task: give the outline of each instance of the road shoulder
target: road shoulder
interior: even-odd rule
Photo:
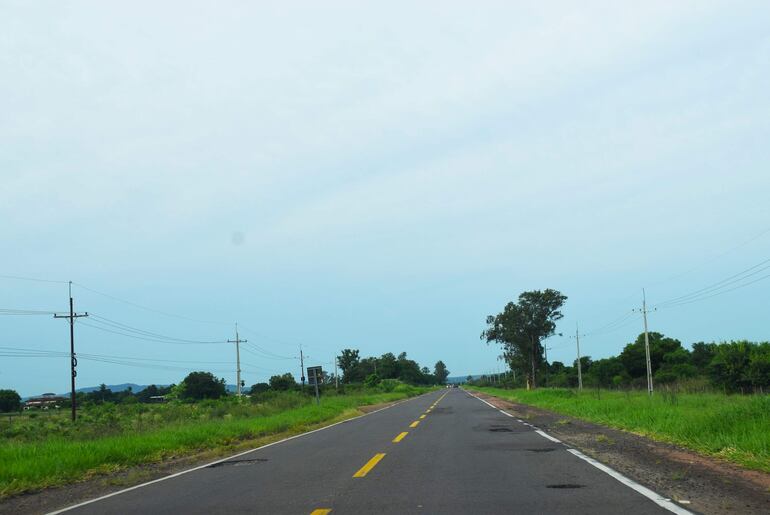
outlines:
[[[674,445],[657,442],[643,436],[610,428],[539,408],[509,401],[473,390],[474,395],[555,436],[564,442],[642,484],[672,499],[679,501],[688,501],[687,509],[706,514],[721,514],[732,513],[761,514],[770,513],[770,474],[742,469],[732,464],[698,454]]]

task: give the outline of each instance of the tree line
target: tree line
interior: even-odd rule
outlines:
[[[567,297],[555,290],[522,292],[517,303],[509,302],[501,313],[487,318],[487,327],[480,337],[488,343],[495,342],[502,346],[504,358],[512,372],[504,377],[510,385],[536,387],[539,383],[556,387],[578,387],[577,359],[570,366],[558,361],[548,363],[544,358],[543,340],[555,334],[556,321],[562,318],[561,309]],[[685,348],[680,341],[657,332],[649,332],[650,360],[655,384],[668,384],[692,381],[706,383],[727,393],[764,392],[770,388],[770,342],[735,341],[716,343],[697,342],[691,345],[691,349]],[[633,342],[626,344],[618,355],[596,360],[584,355],[580,363],[584,384],[591,386],[646,388],[646,361],[645,336],[642,332]]]
[[[361,358],[359,350],[355,349],[344,349],[336,361],[342,373],[342,381],[347,384],[354,383],[374,384],[384,379],[395,379],[413,385],[423,385],[444,384],[450,372],[442,361],[437,361],[432,372],[428,367],[420,367],[416,361],[407,358],[406,352],[402,352],[397,356],[392,353],[386,353],[379,357],[373,357]]]
[[[383,381],[399,381],[413,385],[443,384],[450,373],[442,361],[436,363],[432,372],[426,367],[421,368],[416,361],[408,359],[404,351],[397,356],[389,352],[379,357],[360,358],[360,352],[355,349],[345,349],[337,360],[342,373],[341,380],[344,385],[360,384],[367,387],[377,387]],[[218,399],[228,395],[225,380],[205,371],[196,371],[189,374],[179,383],[166,386],[151,385],[136,393],[130,388],[115,393],[104,384],[100,385],[99,389],[89,392],[76,392],[76,402],[78,406],[107,403],[126,404],[176,400],[184,402],[192,402],[208,399]],[[301,390],[301,386],[295,379],[291,372],[271,376],[269,381],[252,385],[248,394],[257,395],[267,392]],[[10,412],[19,411],[22,407],[21,397],[15,390],[0,390],[0,412]],[[334,374],[324,374],[322,381],[327,385],[335,382]],[[308,394],[313,393],[308,388]]]

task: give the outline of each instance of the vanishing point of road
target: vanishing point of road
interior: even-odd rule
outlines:
[[[155,481],[66,509],[72,514],[195,514],[228,513],[340,515],[385,514],[614,514],[633,515],[689,512],[561,443],[557,439],[459,389],[446,389],[413,398],[376,412]]]

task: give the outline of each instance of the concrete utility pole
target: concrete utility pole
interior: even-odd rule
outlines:
[[[643,305],[642,310],[644,322],[645,347],[646,357],[647,378],[648,388],[648,393],[651,397],[653,393],[653,381],[652,376],[650,352],[648,328],[647,317],[648,311],[646,307],[646,294],[643,288]]]
[[[246,342],[249,340],[241,340],[239,337],[237,322],[236,321],[235,328],[235,332],[236,336],[235,340],[226,340],[230,343],[236,343],[237,377],[237,396],[242,396],[241,374],[240,359],[239,346],[241,342]]]
[[[334,359],[334,364],[335,386],[335,390],[338,390],[339,382],[338,377],[337,360],[337,356],[335,356]]]
[[[302,389],[304,390],[305,381],[304,368],[304,357],[301,343],[300,346],[300,350],[301,370],[301,379]]]
[[[62,315],[54,314],[54,318],[68,318],[70,322],[71,372],[71,417],[72,421],[76,421],[76,402],[75,379],[77,375],[76,366],[77,368],[77,360],[74,348],[74,322],[76,318],[89,316],[87,312],[83,314],[78,314],[74,312],[74,306],[71,289],[72,281],[69,281],[69,315]]]
[[[579,331],[578,324],[576,321],[576,334],[575,339],[576,337],[577,355],[577,367],[578,373],[579,391],[582,391],[583,387],[582,378],[582,374],[581,357],[579,343]]]

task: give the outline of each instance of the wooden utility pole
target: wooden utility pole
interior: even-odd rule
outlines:
[[[74,304],[71,289],[72,281],[69,281],[69,315],[64,315],[54,314],[54,318],[68,318],[70,322],[70,331],[71,383],[71,417],[72,421],[76,421],[76,402],[75,379],[77,375],[76,366],[77,368],[77,360],[74,348],[74,323],[76,318],[89,316],[87,312],[80,314],[74,313]]]

